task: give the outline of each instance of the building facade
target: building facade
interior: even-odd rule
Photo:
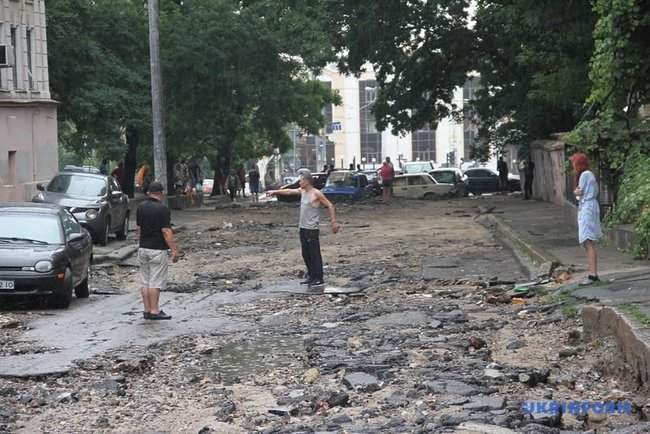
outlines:
[[[45,0],[0,0],[0,201],[21,201],[30,200],[35,193],[37,183],[50,179],[58,170],[57,107],[50,95],[48,69],[45,5]]]
[[[475,136],[465,132],[473,126],[449,118],[441,120],[435,129],[428,127],[402,135],[393,135],[389,128],[384,131],[377,131],[372,108],[378,89],[374,74],[370,68],[358,77],[340,74],[335,65],[330,65],[323,70],[319,79],[338,92],[342,100],[342,105],[325,108],[326,125],[323,132],[320,146],[307,144],[319,158],[319,165],[312,168],[320,169],[324,164],[333,164],[337,167],[347,168],[350,164],[359,165],[366,168],[378,167],[387,156],[397,163],[409,161],[433,161],[439,164],[448,163],[456,166],[462,157],[468,158],[470,145],[465,143],[466,138],[471,139]],[[463,88],[458,88],[454,94],[454,104],[461,110],[466,101]],[[302,140],[306,143],[314,141],[301,138],[298,142],[297,154],[301,155]]]

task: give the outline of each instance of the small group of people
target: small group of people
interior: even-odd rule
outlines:
[[[242,163],[236,169],[232,169],[226,180],[226,184],[231,201],[235,201],[235,199],[241,191],[242,198],[246,198],[246,183],[247,175]],[[260,173],[257,166],[253,165],[248,173],[248,179],[249,189],[253,202],[255,203],[259,202],[260,182]]]
[[[176,196],[186,195],[190,197],[192,204],[196,204],[202,194],[203,186],[203,174],[199,160],[193,159],[189,161],[186,159],[181,159],[174,164],[173,173],[174,188]]]

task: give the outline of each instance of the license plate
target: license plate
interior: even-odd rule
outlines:
[[[0,280],[0,290],[5,289],[14,289],[15,287],[15,282],[13,281],[8,281]]]

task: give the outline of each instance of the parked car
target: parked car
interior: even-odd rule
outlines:
[[[67,308],[71,301],[73,290],[77,298],[87,298],[89,294],[90,269],[92,253],[92,240],[90,234],[79,223],[69,211],[52,204],[16,203],[0,204],[0,294],[25,295],[47,295],[51,297],[51,305],[57,308]]]
[[[471,193],[477,195],[485,193],[495,193],[501,191],[498,173],[495,170],[485,167],[473,168],[469,169],[464,172],[468,179],[468,188]],[[521,191],[519,175],[509,174],[508,179],[508,190],[511,191]]]
[[[439,183],[428,173],[423,174],[406,174],[395,177],[393,185],[393,194],[397,197],[424,199],[432,199],[452,195],[456,187],[452,184],[443,184]]]
[[[85,166],[65,165],[63,171],[66,172],[87,173],[96,174],[101,174],[101,171],[97,168],[93,166]]]
[[[372,170],[374,171],[364,171],[363,173],[366,177],[368,181],[368,188],[372,194],[377,195],[382,195],[382,185],[380,177],[378,171]]]
[[[327,180],[328,174],[325,172],[317,172],[312,174],[314,183],[314,187],[320,190],[325,186]],[[283,202],[300,202],[300,196],[277,196],[277,200]],[[285,185],[279,188],[281,189],[295,189],[299,188],[299,181],[297,178],[294,182]]]
[[[402,164],[402,170],[403,174],[418,173],[427,173],[435,169],[433,162],[429,161],[421,161],[417,162],[407,162]]]
[[[444,184],[452,184],[456,187],[453,193],[454,196],[467,196],[469,192],[468,189],[468,179],[459,168],[438,168],[428,173],[439,183]]]
[[[69,210],[81,224],[88,229],[96,242],[101,245],[107,245],[110,233],[115,233],[118,239],[124,240],[127,236],[129,221],[129,215],[128,196],[122,192],[116,180],[111,176],[72,172],[62,172],[54,177],[47,186],[38,183],[37,187],[40,192],[33,198],[33,202],[50,203],[57,204]]]
[[[332,202],[353,201],[359,200],[368,197],[371,193],[366,175],[360,172],[344,171],[334,171],[329,175],[325,187],[321,190],[326,197]]]

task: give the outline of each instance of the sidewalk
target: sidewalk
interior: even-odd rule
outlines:
[[[612,335],[617,340],[624,360],[631,369],[640,386],[650,386],[650,261],[635,260],[629,255],[619,250],[613,243],[599,242],[599,274],[603,283],[586,287],[579,287],[577,283],[586,274],[587,266],[584,251],[577,243],[577,227],[571,210],[545,202],[524,200],[520,197],[506,196],[476,198],[476,203],[485,213],[478,218],[481,223],[495,230],[501,235],[503,242],[510,246],[533,278],[537,276],[537,271],[543,263],[558,261],[565,266],[573,266],[576,272],[571,282],[560,287],[557,291],[588,303],[581,309],[585,339],[591,340]]]

